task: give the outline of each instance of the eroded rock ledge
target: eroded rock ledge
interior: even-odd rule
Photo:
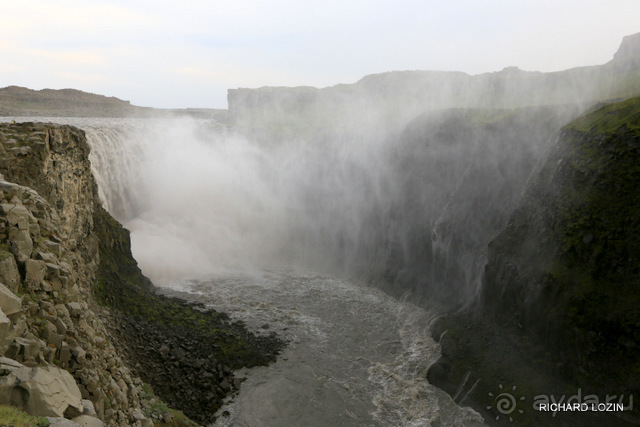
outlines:
[[[475,306],[442,319],[434,329],[434,336],[441,341],[442,357],[429,371],[429,381],[447,391],[459,402],[472,405],[494,425],[549,425],[568,426],[637,425],[640,421],[640,412],[632,400],[640,394],[640,365],[637,358],[640,345],[640,133],[640,97],[623,102],[605,105],[567,125],[545,163],[529,186],[519,206],[512,214],[507,226],[490,244],[481,298]],[[624,411],[562,411],[555,413],[534,409],[534,403],[546,399],[574,403],[614,402],[623,405]],[[509,412],[499,412],[495,397],[502,393],[514,399],[507,403]]]
[[[163,405],[151,392],[150,384],[161,399],[201,422],[210,420],[225,395],[239,386],[232,373],[233,369],[267,362],[273,359],[283,344],[274,337],[257,339],[238,325],[231,324],[224,315],[188,305],[180,301],[155,295],[152,284],[142,275],[131,255],[128,232],[100,207],[88,159],[89,149],[82,131],[68,126],[24,123],[0,126],[0,238],[0,403],[20,406],[33,415],[71,418],[90,417],[95,425],[121,426],[125,425],[148,426],[157,420],[172,425],[189,425],[190,421]],[[25,381],[30,378],[38,385],[38,392],[25,389]],[[47,399],[55,395],[61,398],[47,404]]]

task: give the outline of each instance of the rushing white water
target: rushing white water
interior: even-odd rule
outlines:
[[[430,337],[429,327],[434,317],[428,310],[397,300],[356,280],[346,279],[353,272],[387,263],[389,241],[402,249],[410,232],[400,221],[405,214],[393,209],[398,206],[397,151],[380,139],[335,140],[319,146],[305,142],[263,145],[248,140],[206,121],[183,120],[139,120],[57,119],[84,129],[92,149],[90,158],[105,207],[131,231],[133,253],[144,273],[169,293],[178,293],[186,299],[196,299],[247,323],[254,331],[275,332],[290,343],[276,363],[249,371],[239,394],[223,409],[217,425],[232,426],[436,426],[481,425],[483,419],[470,409],[457,407],[448,395],[427,383],[426,370],[438,357],[438,346]],[[408,208],[419,219],[425,210],[439,211],[426,194],[420,204]]]
[[[220,411],[216,426],[429,426],[483,426],[481,417],[471,409],[458,407],[447,394],[429,384],[426,378],[427,369],[439,356],[439,347],[430,336],[429,327],[433,319],[430,313],[409,303],[398,302],[382,292],[352,281],[319,275],[274,271],[253,275],[216,278],[203,282],[172,283],[169,294],[201,302],[230,314],[232,318],[244,321],[250,328],[267,333],[275,332],[290,343],[276,363],[241,373],[247,376],[239,392]]]
[[[362,270],[369,264],[376,233],[375,224],[368,223],[377,206],[391,206],[395,196],[389,163],[385,159],[384,149],[376,145],[377,141],[332,141],[330,145],[316,145],[304,141],[264,145],[212,126],[208,122],[185,120],[163,121],[156,120],[142,121],[128,120],[108,129],[94,125],[83,126],[92,147],[91,159],[107,209],[131,229],[133,250],[143,271],[155,282],[188,278],[206,277],[212,273],[249,272],[269,268],[292,268],[340,273]]]

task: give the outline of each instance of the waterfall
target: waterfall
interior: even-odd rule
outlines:
[[[509,114],[507,119],[481,123],[468,111],[439,112],[417,117],[405,127],[393,131],[373,127],[355,131],[343,128],[315,136],[244,135],[204,120],[180,119],[152,120],[125,120],[84,126],[92,151],[90,156],[105,207],[132,232],[132,249],[143,271],[155,282],[209,277],[213,275],[276,269],[312,271],[368,280],[398,294],[409,292],[416,301],[426,299],[452,305],[468,301],[478,292],[489,240],[504,224],[537,160],[541,158],[554,126],[524,110]]]

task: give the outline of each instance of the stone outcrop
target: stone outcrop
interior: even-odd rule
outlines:
[[[4,176],[0,184],[0,277],[3,282],[0,292],[3,296],[2,310],[10,321],[8,327],[1,321],[0,353],[25,366],[17,380],[21,385],[30,374],[41,389],[46,382],[55,383],[51,378],[56,375],[75,387],[76,397],[93,401],[99,418],[103,418],[108,425],[126,425],[132,420],[131,411],[140,407],[141,386],[136,384],[110,341],[103,325],[91,307],[92,303],[90,284],[94,281],[99,259],[96,238],[92,235],[93,221],[92,214],[96,201],[96,186],[89,169],[87,146],[80,131],[58,126],[22,125],[1,128],[0,137],[0,169]],[[29,392],[31,399],[23,401],[25,410],[33,412],[34,393]],[[65,411],[56,410],[42,415],[63,416]],[[43,387],[42,399],[55,393]],[[3,378],[6,388],[11,382],[13,373]],[[75,415],[83,414],[81,407]],[[8,181],[19,181],[27,186]]]
[[[519,206],[512,214],[507,226],[490,244],[482,292],[475,306],[441,320],[434,330],[434,336],[442,342],[442,359],[429,370],[430,381],[486,414],[489,420],[497,415],[494,400],[498,385],[513,386],[526,405],[515,407],[510,415],[520,424],[543,425],[549,424],[553,414],[532,408],[537,396],[554,396],[557,402],[561,397],[578,396],[596,396],[602,403],[607,399],[623,404],[625,410],[612,413],[592,412],[560,412],[553,415],[554,425],[631,425],[640,422],[640,411],[633,406],[633,399],[640,391],[640,378],[637,355],[640,347],[640,261],[640,98],[633,98],[621,103],[606,105],[572,122],[563,129],[560,139],[528,188]]]
[[[612,61],[602,65],[576,68],[558,72],[546,73],[520,70],[515,67],[507,67],[501,71],[471,76],[461,72],[415,71],[396,71],[365,76],[356,83],[338,85],[319,89],[311,87],[264,87],[256,89],[239,88],[228,90],[229,115],[232,122],[257,136],[264,132],[275,133],[281,138],[289,136],[298,137],[329,127],[356,125],[379,129],[405,123],[425,111],[452,108],[513,108],[552,105],[576,104],[585,108],[598,101],[625,98],[638,93],[637,81],[640,76],[640,64],[638,57],[639,33],[625,37]]]
[[[103,117],[123,117],[148,114],[152,109],[132,106],[129,101],[124,101],[114,97],[107,97],[73,89],[51,90],[53,89],[33,90],[16,86],[10,86],[0,89],[0,115],[44,116]]]
[[[0,401],[17,405],[31,413],[45,415],[61,425],[151,426],[153,419],[169,425],[196,425],[178,412],[170,410],[150,390],[138,376],[153,386],[165,401],[189,411],[189,415],[203,422],[210,421],[225,395],[233,390],[223,384],[235,384],[232,369],[271,361],[282,345],[275,337],[256,339],[241,327],[230,324],[224,315],[192,307],[177,300],[156,295],[152,284],[143,276],[131,254],[128,232],[99,205],[96,184],[91,173],[88,157],[89,150],[83,131],[67,126],[26,123],[0,126],[0,355],[11,361],[13,368],[0,369]],[[159,350],[164,344],[180,355],[179,359],[168,358]],[[48,398],[66,396],[44,405]],[[27,380],[34,384],[32,389],[24,388]]]
[[[83,409],[81,401],[82,397],[79,389],[73,377],[65,370],[49,365],[30,368],[9,359],[0,358],[0,369],[10,372],[3,376],[0,386],[0,404],[10,404],[17,407],[22,408],[30,414],[37,416],[47,416],[58,417],[80,415]]]

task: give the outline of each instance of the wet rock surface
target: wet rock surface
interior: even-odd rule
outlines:
[[[185,409],[196,418],[206,421],[218,399],[237,388],[231,370],[266,362],[274,358],[282,344],[278,339],[257,340],[241,328],[232,325],[220,314],[205,315],[177,300],[171,301],[155,296],[153,286],[141,273],[131,255],[128,232],[100,207],[87,155],[89,150],[83,132],[73,127],[47,124],[23,123],[0,125],[0,281],[0,354],[27,373],[59,372],[66,377],[77,398],[93,403],[87,413],[76,401],[71,412],[64,408],[44,414],[69,425],[150,426],[153,419],[169,425],[195,425],[180,413],[170,410],[136,375],[158,389],[157,394],[172,406]],[[24,396],[13,386],[13,368],[0,370],[1,398],[33,412],[34,393]],[[160,352],[163,345],[169,350]]]
[[[500,422],[508,424],[510,418],[523,425],[635,425],[640,419],[638,409],[633,407],[633,396],[640,392],[640,376],[637,369],[637,350],[639,345],[640,289],[638,262],[640,227],[640,169],[640,98],[633,98],[624,102],[606,105],[574,121],[565,127],[557,144],[529,187],[519,207],[514,211],[506,228],[490,243],[482,293],[477,305],[442,319],[434,330],[434,336],[442,344],[442,358],[428,371],[430,381],[493,419],[497,415],[494,398],[507,386],[511,397],[522,398],[526,406],[516,407]],[[535,400],[543,401],[545,396],[557,399],[574,397],[573,403],[614,401],[623,405],[624,409],[608,413],[600,411],[545,413],[534,408]]]
[[[239,326],[219,324],[220,330],[212,333],[206,333],[190,327],[171,325],[145,320],[139,317],[123,316],[119,313],[114,313],[109,318],[109,324],[117,342],[121,343],[124,356],[132,370],[152,386],[155,393],[172,407],[180,408],[190,418],[203,424],[212,422],[225,397],[239,388],[241,381],[232,373],[238,368],[265,364],[275,359],[275,355],[282,349],[283,343],[274,337],[251,338],[251,343],[256,347],[248,353],[233,353],[233,346],[237,345],[233,334],[240,333],[250,335]],[[183,306],[185,310],[196,310],[176,299],[170,299],[175,303]]]

